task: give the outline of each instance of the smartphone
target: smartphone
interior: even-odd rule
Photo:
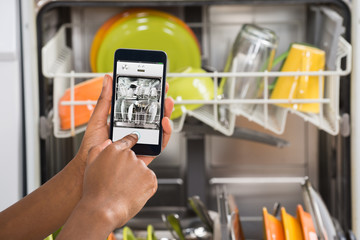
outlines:
[[[132,133],[136,133],[139,137],[137,144],[132,149],[137,155],[154,156],[159,155],[161,151],[163,130],[161,123],[164,112],[167,54],[161,51],[130,49],[119,49],[115,51],[114,61],[113,88],[110,127],[110,140],[116,141]]]

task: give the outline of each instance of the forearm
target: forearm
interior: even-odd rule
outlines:
[[[62,226],[71,213],[81,197],[83,180],[83,171],[84,166],[81,166],[80,161],[74,159],[60,172],[50,180],[39,188],[12,206],[0,213],[0,239],[42,239]]]
[[[86,202],[81,200],[75,208],[71,215],[62,229],[60,233],[57,237],[57,240],[83,239],[92,240],[106,239],[109,234],[114,230],[114,221],[112,221],[113,216],[111,212],[105,209],[101,209],[100,205],[93,202]]]

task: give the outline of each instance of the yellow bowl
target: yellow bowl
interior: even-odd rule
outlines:
[[[208,77],[175,77],[173,78],[168,78],[169,88],[167,96],[171,97],[175,100],[212,100],[214,96],[214,87],[212,78]],[[202,106],[202,104],[194,104],[180,105],[176,104],[173,111],[170,119],[175,119],[181,116],[183,112],[180,107],[184,105],[187,110],[194,110]],[[196,68],[188,67],[181,73],[206,73],[206,71],[200,68]]]

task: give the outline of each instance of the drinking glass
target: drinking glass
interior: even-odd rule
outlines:
[[[278,38],[275,33],[271,30],[251,24],[244,24],[237,36],[227,60],[225,72],[262,72],[266,70],[270,71],[275,54],[278,42]],[[262,96],[263,88],[263,81],[261,77],[237,77],[234,83],[227,81],[225,88],[225,93],[233,90],[233,97],[236,99],[254,99]],[[253,109],[254,104],[237,104],[231,106],[231,110],[238,114],[244,111],[247,111]]]

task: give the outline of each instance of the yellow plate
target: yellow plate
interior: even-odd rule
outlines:
[[[282,208],[281,211],[281,216],[286,240],[303,240],[303,236],[300,225],[299,221],[297,219],[286,212],[285,208]]]
[[[105,22],[98,30],[94,38],[91,46],[90,55],[90,62],[91,68],[93,72],[97,72],[96,69],[96,60],[98,51],[103,39],[107,32],[115,22],[124,17],[130,14],[134,10],[129,10],[124,12],[123,12],[112,17]]]
[[[201,67],[201,56],[198,42],[194,34],[188,26],[179,19],[169,14],[163,12],[152,10],[141,9],[139,10],[133,10],[128,14],[124,15],[116,21],[112,23],[110,28],[106,31],[100,29],[99,38],[105,34],[97,51],[98,39],[96,35],[90,61],[93,62],[95,57],[95,65],[94,69],[98,72],[111,72],[113,67],[113,55],[116,49],[121,48],[132,48],[154,50],[163,50],[168,54],[169,69],[172,73],[187,66],[197,67]],[[104,29],[111,23],[105,24]],[[115,20],[109,19],[110,22]]]
[[[145,12],[164,17],[170,19],[180,25],[189,32],[189,34],[193,37],[196,42],[198,46],[200,52],[200,45],[194,33],[183,21],[176,17],[167,13],[159,11],[147,9],[135,8],[133,9],[129,9],[114,16],[107,20],[98,30],[93,40],[90,51],[90,63],[92,72],[97,72],[96,65],[96,60],[99,48],[106,34],[113,24],[118,21],[125,21],[127,16],[128,17],[131,13],[133,17],[137,13]]]

